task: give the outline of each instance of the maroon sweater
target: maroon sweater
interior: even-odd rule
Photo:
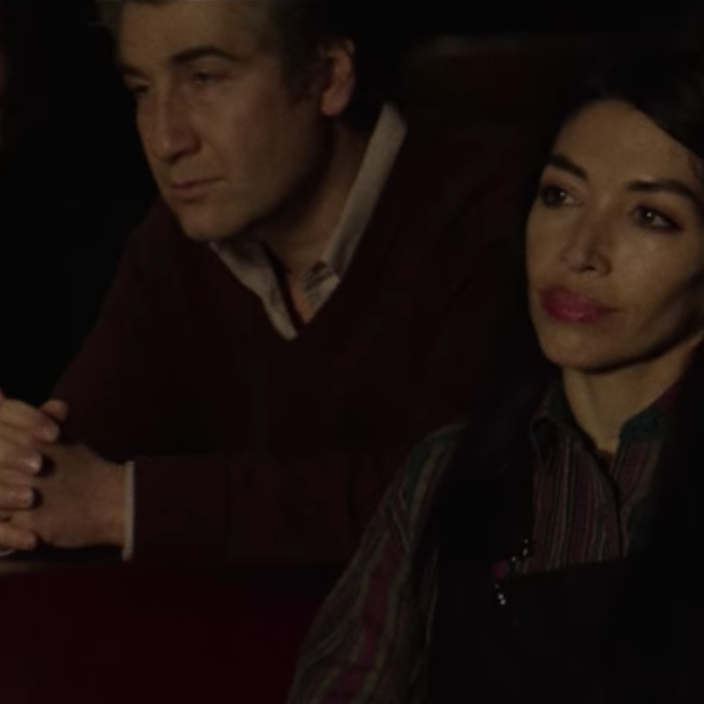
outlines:
[[[208,246],[187,240],[166,208],[158,204],[130,240],[97,325],[54,392],[71,405],[67,431],[110,460],[135,460],[135,559],[223,562],[237,567],[283,568],[342,562],[350,556],[390,476],[411,445],[429,431],[469,413],[476,391],[496,299],[505,241],[515,231],[523,182],[520,143],[490,127],[477,127],[450,134],[413,124],[366,233],[339,289],[295,341],[285,341],[274,331],[258,298],[238,282]]]

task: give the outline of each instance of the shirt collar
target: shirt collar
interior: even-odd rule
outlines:
[[[323,266],[329,267],[337,276],[342,277],[354,256],[358,245],[368,225],[406,135],[407,125],[399,112],[390,102],[383,105],[360,166],[339,219],[321,259],[308,273],[312,274]],[[221,257],[224,252],[259,266],[268,265],[260,244],[247,237],[224,243],[213,243],[212,247]]]
[[[540,453],[544,452],[556,433],[560,433],[576,439],[584,439],[584,434],[577,425],[566,398],[561,380],[557,379],[551,385],[533,415],[530,426],[530,432],[533,442]],[[619,438],[622,443],[641,441],[663,441],[672,419],[681,385],[679,380],[669,387],[649,406],[632,417],[623,424]]]
[[[407,129],[403,118],[393,105],[388,103],[383,106],[368,145],[356,178],[351,188],[347,201],[321,261],[330,268],[339,277],[343,276],[349,265],[365,232],[404,140]]]
[[[327,301],[341,281],[355,254],[384,188],[406,135],[407,128],[401,114],[388,102],[383,106],[337,224],[321,259],[304,274],[302,289],[312,309],[316,311]],[[267,313],[279,332],[288,339],[296,337],[281,300],[281,293],[272,273],[269,259],[262,244],[246,236],[226,243],[213,243],[211,247],[237,279],[261,299]]]

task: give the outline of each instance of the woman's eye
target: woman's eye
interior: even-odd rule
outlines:
[[[554,185],[545,185],[540,187],[539,192],[539,198],[544,205],[548,207],[557,207],[571,203],[573,199],[569,192],[564,189]]]
[[[645,227],[653,229],[672,231],[681,229],[675,221],[654,209],[643,206],[639,206],[635,211],[635,217],[638,224]]]

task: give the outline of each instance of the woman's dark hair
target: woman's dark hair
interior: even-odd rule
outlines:
[[[469,596],[460,586],[473,567],[486,568],[492,556],[491,544],[508,487],[529,473],[534,457],[528,434],[530,417],[559,371],[543,357],[528,311],[523,231],[514,240],[514,264],[507,286],[506,309],[496,343],[493,393],[482,412],[475,416],[439,489],[418,550],[417,577],[421,580],[432,556],[437,555],[438,595],[431,642],[430,679],[433,700],[446,704],[455,700],[464,680],[461,634],[471,632],[472,624],[463,622]],[[682,603],[679,573],[704,546],[704,451],[699,424],[704,417],[704,345],[694,355],[683,381],[676,417],[658,459],[647,550],[631,572],[606,627],[600,661],[594,666],[593,681],[606,681],[611,692],[626,691],[629,695],[619,701],[636,701],[634,683],[625,681],[619,662],[627,651],[650,677],[663,679],[666,672],[675,672],[694,632],[687,608],[704,603],[704,584],[688,569],[688,603]],[[534,199],[539,175],[561,126],[581,109],[597,101],[613,99],[630,103],[691,152],[704,181],[704,66],[702,56],[667,48],[640,48],[637,53],[600,67],[567,98],[547,133],[530,192],[530,203]],[[642,680],[645,694],[654,682]]]

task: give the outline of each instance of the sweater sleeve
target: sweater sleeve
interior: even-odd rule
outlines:
[[[52,396],[66,401],[70,408],[64,431],[66,437],[84,442],[111,461],[126,462],[133,459],[134,453],[153,454],[178,450],[187,424],[187,406],[180,398],[177,370],[174,366],[172,350],[177,325],[167,319],[172,312],[165,309],[154,289],[158,287],[158,268],[153,266],[148,221],[134,232],[126,244],[116,276],[107,294],[96,324],[54,389]]]
[[[356,452],[341,449],[298,456],[278,456],[257,450],[228,455],[138,457],[135,462],[134,481],[134,540],[132,556],[134,560],[227,563],[239,568],[271,570],[344,563],[353,555],[366,525],[385,488],[383,478],[393,473],[389,468],[399,464],[402,451],[390,446],[376,452],[362,449]]]

